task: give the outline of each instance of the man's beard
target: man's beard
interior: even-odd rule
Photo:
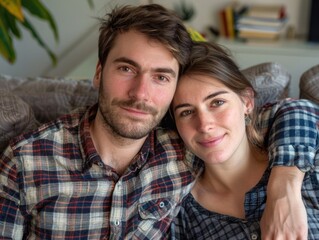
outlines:
[[[143,102],[132,100],[117,100],[115,99],[110,102],[101,95],[103,93],[100,93],[99,102],[99,110],[104,121],[105,127],[110,130],[114,136],[125,138],[134,139],[140,139],[148,135],[159,123],[164,116],[166,109],[164,111],[160,112],[152,106],[148,106]],[[147,121],[144,120],[131,118],[127,116],[123,117],[115,111],[122,107],[134,108],[149,114],[152,118]]]

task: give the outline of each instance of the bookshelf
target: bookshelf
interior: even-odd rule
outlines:
[[[255,42],[248,42],[246,43],[241,41],[231,40],[223,38],[218,38],[216,42],[230,49],[238,65],[242,68],[249,67],[260,63],[269,62],[276,62],[282,65],[292,76],[290,85],[289,96],[295,98],[299,98],[299,79],[303,72],[315,65],[319,64],[319,44],[314,44],[301,40],[281,40],[274,42],[267,43]]]

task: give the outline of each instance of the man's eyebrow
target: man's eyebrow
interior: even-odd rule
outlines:
[[[118,62],[120,63],[122,62],[127,63],[135,67],[140,68],[142,67],[139,65],[139,64],[132,60],[128,58],[124,57],[121,57],[116,59],[115,58],[114,62]]]
[[[128,58],[124,57],[122,57],[115,59],[114,62],[125,63],[129,64],[137,68],[141,69],[141,66],[137,63],[134,61]],[[158,67],[160,68],[155,68],[151,70],[158,73],[167,73],[171,75],[175,78],[177,75],[177,73],[171,68],[165,68]]]
[[[222,94],[227,94],[228,92],[224,90],[220,91],[210,94],[203,99],[203,102],[215,97]],[[182,104],[180,104],[174,107],[174,111],[175,111],[180,108],[186,107],[190,107],[191,105],[192,104],[184,103]]]
[[[154,72],[161,73],[166,73],[172,75],[173,78],[174,76],[174,79],[177,75],[176,73],[173,69],[169,68],[157,68],[152,70],[154,70]]]

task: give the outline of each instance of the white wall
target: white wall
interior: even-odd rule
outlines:
[[[91,10],[87,0],[42,0],[52,14],[57,24],[60,37],[58,44],[55,42],[51,31],[46,23],[30,16],[30,19],[45,41],[57,56],[59,60],[57,66],[53,67],[50,59],[47,54],[30,35],[27,31],[23,30],[23,39],[14,41],[17,57],[16,61],[12,66],[8,63],[0,56],[0,73],[17,76],[63,76],[70,71],[90,55],[96,49],[98,33],[98,22],[94,17],[101,17],[110,9],[116,5],[125,3],[138,4],[138,0],[123,1],[119,0],[93,0],[95,8]]]

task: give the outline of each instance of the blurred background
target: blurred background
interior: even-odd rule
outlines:
[[[0,74],[29,77],[36,76],[68,77],[77,78],[92,78],[97,60],[98,22],[95,17],[103,17],[109,10],[118,5],[127,4],[136,5],[150,3],[158,3],[177,11],[185,18],[185,23],[205,35],[208,40],[223,44],[231,49],[239,65],[244,68],[259,62],[272,61],[278,61],[291,70],[296,79],[306,68],[319,63],[319,44],[308,41],[311,12],[311,0],[243,0],[239,1],[225,0],[199,0],[195,1],[187,0],[132,0],[128,1],[114,0],[92,0],[93,6],[91,8],[88,0],[42,0],[41,3],[49,10],[55,22],[59,36],[58,42],[54,38],[53,33],[48,23],[32,16],[27,12],[25,13],[45,42],[55,55],[57,60],[55,66],[45,50],[34,39],[30,32],[22,29],[22,39],[12,39],[16,53],[16,59],[14,63],[10,63],[1,56],[0,61]],[[238,11],[238,6],[266,5],[279,5],[283,7],[285,12],[285,32],[274,41],[248,41],[244,38],[230,37],[222,30],[221,13],[229,6],[233,7],[232,11]],[[297,62],[301,61],[300,57],[304,57],[305,61],[298,65],[299,69],[294,69]],[[235,19],[233,23],[235,28]]]

